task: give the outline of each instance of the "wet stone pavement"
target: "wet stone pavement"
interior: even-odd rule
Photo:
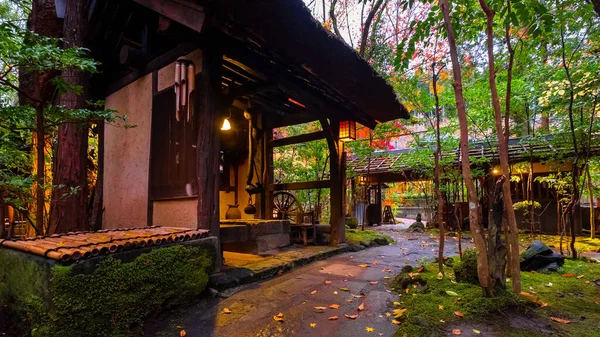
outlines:
[[[427,234],[405,233],[403,224],[375,227],[391,236],[397,242],[388,246],[380,246],[357,252],[347,253],[316,262],[290,271],[272,279],[247,285],[227,298],[216,297],[199,300],[197,304],[178,312],[164,314],[145,324],[146,336],[180,336],[180,330],[185,329],[187,337],[228,337],[347,336],[393,336],[398,327],[391,323],[393,317],[387,317],[386,312],[392,312],[392,303],[398,300],[398,295],[391,293],[386,283],[394,278],[405,265],[419,266],[423,258],[432,259],[437,256],[438,242]],[[446,238],[445,256],[457,255],[457,241],[453,238]],[[283,322],[276,321],[273,316],[283,313]],[[346,318],[344,314],[359,316],[355,319]],[[328,308],[333,304],[339,304],[339,309]],[[357,309],[362,302],[364,306],[363,312]],[[364,294],[364,298],[356,298],[352,295]],[[328,307],[324,310],[318,310],[313,307]],[[337,316],[338,320],[328,320],[333,316]],[[226,307],[231,313],[222,312]],[[463,240],[465,247],[469,241]],[[367,327],[374,331],[368,332]]]

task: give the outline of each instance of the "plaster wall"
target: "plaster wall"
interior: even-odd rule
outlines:
[[[142,227],[147,225],[148,180],[149,176],[150,137],[152,97],[152,75],[148,74],[142,78],[117,91],[106,98],[106,108],[117,110],[119,114],[127,115],[127,124],[136,126],[132,128],[125,128],[105,123],[105,153],[103,199],[103,228],[107,229],[131,227]]]

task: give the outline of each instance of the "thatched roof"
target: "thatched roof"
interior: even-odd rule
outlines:
[[[301,0],[217,0],[206,5],[247,29],[259,38],[262,46],[274,51],[283,58],[301,66],[306,70],[317,77],[371,117],[375,121],[384,122],[399,118],[408,118],[409,114],[406,108],[400,103],[394,90],[356,51],[328,31],[318,22],[313,17],[308,9]]]

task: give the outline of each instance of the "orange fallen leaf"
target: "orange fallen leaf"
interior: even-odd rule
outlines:
[[[440,305],[438,306],[439,310],[444,310],[444,306]]]
[[[327,308],[328,307],[320,306],[315,306],[314,309],[319,310],[326,310]]]
[[[453,335],[462,335],[462,331],[459,329],[453,329],[452,332]]]
[[[391,321],[391,323],[396,325],[400,325],[400,322],[394,319],[394,320]]]
[[[378,265],[378,261],[376,260],[374,261],[373,262],[374,265]]]
[[[365,309],[364,304],[364,302],[363,302],[358,306],[358,310],[361,311],[363,311]]]
[[[420,273],[424,271],[425,267],[424,266],[420,266],[422,267],[419,267],[417,271],[419,272],[417,273]]]
[[[317,293],[317,290],[313,290],[311,293],[311,295],[313,295]]]
[[[367,264],[359,264],[358,266],[361,268],[366,268],[370,266]]]
[[[351,303],[355,300],[350,299],[346,301],[349,303]]]
[[[391,313],[387,312],[385,314],[386,317],[390,317],[391,315]]]
[[[575,277],[575,274],[570,273],[566,273],[566,274],[561,275],[564,277]]]
[[[330,316],[332,317],[328,317],[328,320],[338,320],[338,316]]]
[[[310,327],[312,328],[316,328],[317,324],[316,326],[316,323],[310,323]]]
[[[409,292],[409,288],[406,288],[405,291],[408,295]]]
[[[231,312],[230,309],[226,308],[224,308],[223,311],[223,313],[228,314],[232,313]]]
[[[365,330],[368,332],[374,332],[374,328],[370,327],[366,327]]]
[[[575,278],[580,279],[582,278],[586,275],[583,274],[578,276]]]
[[[445,320],[441,319],[440,320],[439,319],[440,323],[445,323]]]
[[[331,281],[330,280],[326,280],[325,283],[326,285],[330,285],[331,283]]]
[[[528,299],[534,303],[535,303],[541,306],[541,307],[545,307],[549,305],[538,298],[529,293],[521,291],[519,294],[519,295]]]
[[[591,281],[587,280],[583,283],[588,284],[590,284],[590,282]]]
[[[186,331],[185,330],[181,330],[180,333],[180,337],[185,337],[186,335]]]
[[[567,324],[571,322],[570,320],[563,319],[555,317],[551,317],[552,320],[559,323],[563,324]]]
[[[281,318],[279,315],[273,316],[273,318],[275,321],[282,322],[284,321],[283,316],[283,314],[279,313],[281,314]]]
[[[338,304],[332,304],[328,307],[330,308],[333,309],[337,309],[341,306]]]
[[[378,283],[378,281],[371,281],[370,284],[373,285],[377,285]]]
[[[454,311],[454,315],[458,316],[459,317],[463,317],[464,315],[460,312],[456,311],[455,313]]]
[[[358,314],[348,315],[350,314],[344,314],[345,317],[351,319],[356,319],[358,316]]]

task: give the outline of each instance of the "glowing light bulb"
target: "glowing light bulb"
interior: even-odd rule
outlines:
[[[221,130],[229,130],[231,129],[231,125],[227,117],[226,119],[225,117]]]

